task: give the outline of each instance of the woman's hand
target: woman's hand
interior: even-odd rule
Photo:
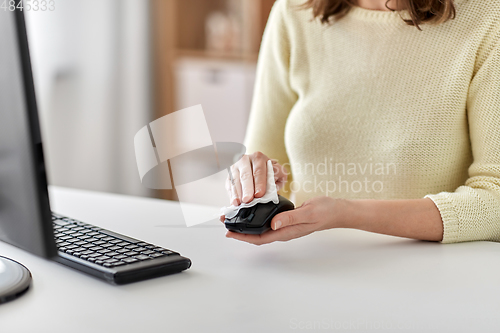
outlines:
[[[271,222],[271,230],[261,235],[251,235],[236,233],[230,231],[225,236],[257,245],[261,245],[278,241],[286,241],[305,236],[314,232],[327,229],[342,227],[343,215],[343,209],[346,205],[345,200],[326,197],[317,197],[307,201],[300,207],[294,210],[281,213],[275,216]]]
[[[255,198],[260,198],[266,193],[267,175],[267,161],[270,159],[260,151],[250,155],[245,155],[235,164],[231,168],[233,182],[229,178],[226,182],[226,188],[230,194],[232,206],[238,206],[242,203],[249,203]],[[287,181],[287,174],[285,169],[275,161],[272,160],[275,177],[275,182],[279,191]]]

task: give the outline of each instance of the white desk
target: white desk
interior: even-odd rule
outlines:
[[[500,244],[486,242],[445,245],[414,241],[350,230],[336,230],[314,234],[288,243],[279,243],[258,247],[224,238],[225,227],[215,224],[189,228],[182,225],[179,205],[169,202],[58,188],[51,190],[54,211],[175,250],[192,259],[193,266],[183,273],[123,286],[114,286],[61,265],[36,257],[4,243],[0,243],[0,254],[18,260],[29,268],[33,275],[32,288],[22,298],[0,306],[0,332],[232,332],[343,331],[368,332],[374,331],[449,332],[500,332]]]

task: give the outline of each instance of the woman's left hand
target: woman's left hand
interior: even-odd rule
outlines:
[[[344,204],[344,200],[327,197],[317,197],[307,201],[301,206],[294,210],[281,213],[275,216],[271,222],[271,230],[260,235],[254,235],[242,234],[228,231],[226,237],[235,239],[258,245],[268,244],[277,241],[286,241],[305,236],[314,232],[332,228],[341,227],[341,209]]]

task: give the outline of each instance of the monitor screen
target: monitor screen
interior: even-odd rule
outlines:
[[[53,237],[53,233],[44,164],[42,147],[28,47],[23,13],[19,11],[0,10],[0,172],[0,240],[17,246],[40,256],[47,257],[55,256],[57,252]]]

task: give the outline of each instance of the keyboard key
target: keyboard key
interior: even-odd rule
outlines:
[[[69,249],[64,252],[70,255],[73,255],[74,253],[74,251]]]
[[[152,259],[152,258],[146,255],[137,255],[139,256],[135,256],[135,258],[141,260],[141,261],[144,260]]]
[[[97,242],[93,242],[93,244],[97,245],[106,244],[106,242],[102,241],[95,241]]]
[[[115,267],[125,265],[126,263],[122,261],[119,261],[111,264],[113,265],[111,266]]]
[[[112,263],[120,261],[119,260],[111,258],[111,259],[104,260],[105,263]]]
[[[102,247],[98,246],[93,246],[95,247],[91,247],[90,250],[94,251],[98,251],[104,249]]]
[[[79,237],[85,235],[82,233],[77,232],[77,233],[72,234],[72,237]]]
[[[104,243],[106,244],[102,244],[99,246],[103,247],[108,248],[106,247],[111,247],[115,244]]]
[[[140,253],[147,255],[149,255],[157,252],[150,250],[145,250],[147,251],[143,251]]]
[[[64,247],[72,245],[70,244],[72,243],[64,242],[63,243],[59,243],[58,246],[60,247]]]
[[[53,223],[57,225],[62,226],[68,225],[71,223],[61,220],[54,220]]]
[[[168,251],[168,250],[161,247],[155,247],[153,250],[160,252]]]
[[[137,260],[139,259],[131,258],[125,258],[127,259],[123,259],[121,260],[127,263],[131,263],[139,261]]]
[[[95,257],[91,257],[86,260],[90,262],[95,262],[97,259]]]
[[[93,231],[89,233],[86,234],[90,236],[100,235],[100,233]]]
[[[96,260],[103,260],[110,259],[110,257],[104,255],[96,258],[98,259]]]
[[[146,246],[150,244],[143,242],[138,242],[140,243],[136,243],[136,245],[141,246]]]
[[[129,252],[129,249],[120,249],[116,250],[116,252],[121,253]]]
[[[130,256],[134,256],[139,254],[139,253],[134,251],[130,251],[130,252],[125,253],[125,255]]]
[[[99,252],[97,253],[105,254],[111,252],[111,251],[107,249],[103,249],[96,252]]]
[[[78,247],[79,246],[74,245],[70,245],[65,247],[68,249],[74,249]]]
[[[114,240],[110,240],[109,243],[114,244],[116,244],[122,242],[122,240],[118,239],[112,239]]]
[[[72,238],[74,239],[68,239],[67,242],[74,243],[81,241],[80,240],[76,238]]]
[[[133,250],[139,252],[146,251],[147,249],[148,248],[140,247],[136,247],[138,248],[134,248]]]
[[[82,259],[86,260],[90,257],[87,255],[79,254],[81,255],[79,257]]]
[[[93,254],[95,252],[91,251],[85,251],[80,254],[85,255]]]
[[[138,246],[133,244],[130,245],[124,247],[130,249],[133,249],[138,248]]]
[[[112,256],[113,257],[119,255],[119,253],[115,252],[107,252],[106,255],[108,256]]]
[[[70,239],[74,237],[67,235],[66,236],[58,237],[59,239],[64,240]]]
[[[129,258],[125,255],[118,255],[113,257],[116,259],[122,259]]]
[[[84,240],[91,238],[91,236],[85,235],[78,237],[79,239]]]
[[[85,240],[88,242],[92,242],[90,243],[95,242],[100,241],[97,239],[92,237]]]
[[[58,251],[64,252],[68,249],[65,247],[61,247],[57,249],[60,250]]]
[[[80,247],[87,248],[91,248],[95,246],[94,244],[85,244]]]
[[[104,241],[111,241],[116,239],[113,237],[107,237],[102,239]]]
[[[78,245],[80,245],[78,246],[85,244],[89,244],[85,241],[78,241],[80,242],[76,242],[72,244]]]
[[[115,246],[108,248],[113,251],[121,249],[123,249],[119,246]]]
[[[151,254],[149,255],[154,258],[166,256],[166,254],[156,252]]]
[[[75,227],[77,228],[73,228],[73,230],[80,231],[81,230],[85,230],[85,228],[83,227]]]
[[[101,265],[105,262],[101,260],[96,260],[95,263]]]
[[[128,242],[123,242],[115,244],[118,246],[122,246],[123,247],[131,244]]]

